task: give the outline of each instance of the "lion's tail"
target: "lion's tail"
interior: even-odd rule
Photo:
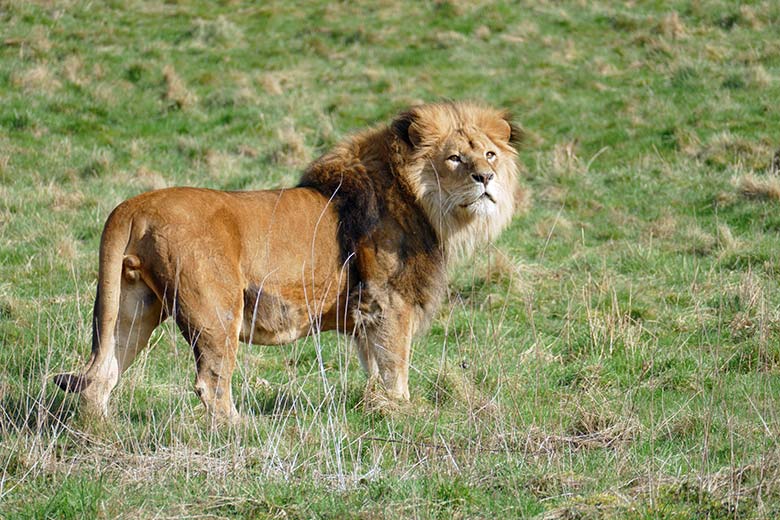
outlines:
[[[125,251],[129,243],[132,226],[132,220],[127,203],[123,203],[114,210],[108,218],[101,237],[99,256],[99,279],[93,312],[92,353],[82,373],[78,374],[66,373],[54,375],[54,381],[63,391],[79,393],[88,388],[93,381],[95,374],[112,368],[107,366],[114,359],[114,333],[119,311],[121,292],[121,281]]]

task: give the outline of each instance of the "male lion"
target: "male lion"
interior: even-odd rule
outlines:
[[[110,392],[159,324],[171,315],[194,351],[197,371],[194,389],[214,419],[237,419],[230,389],[239,341],[262,344],[285,344],[315,331],[334,330],[354,336],[361,365],[370,377],[378,376],[390,398],[409,399],[408,372],[412,337],[426,327],[445,293],[447,260],[471,252],[475,245],[495,237],[511,220],[517,183],[516,151],[513,145],[516,134],[505,112],[469,103],[441,103],[413,107],[386,126],[375,127],[347,139],[309,166],[296,188],[249,192],[228,192],[190,188],[173,188],[145,193],[120,204],[108,217],[101,239],[97,293],[94,307],[92,354],[82,375],[60,374],[54,379],[63,390],[81,393],[83,404],[105,416]]]

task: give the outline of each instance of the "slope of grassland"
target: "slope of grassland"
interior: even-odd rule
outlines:
[[[780,5],[775,2],[574,2],[304,2],[103,2],[10,0],[0,7],[0,517],[405,518],[409,517],[672,518],[772,518],[780,515],[780,286],[780,141]],[[306,163],[352,131],[388,119],[410,104],[443,99],[479,99],[511,110],[526,131],[521,159],[532,202],[500,240],[455,271],[449,296],[430,332],[414,344],[411,405],[389,412],[364,409],[364,378],[346,340],[328,334],[281,348],[247,347],[241,351],[233,390],[246,421],[234,430],[208,430],[192,387],[192,354],[171,323],[162,328],[114,393],[111,421],[93,426],[78,418],[75,399],[58,393],[48,376],[81,365],[89,350],[91,308],[97,273],[96,251],[103,222],[116,203],[143,191],[175,184],[228,189],[257,189],[293,184]]]

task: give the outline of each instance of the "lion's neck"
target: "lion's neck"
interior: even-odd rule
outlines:
[[[427,210],[431,222],[437,221],[433,226],[444,249],[448,264],[453,264],[470,257],[479,248],[493,241],[508,224],[512,213],[511,208],[499,209],[498,214],[487,217],[476,217],[467,222],[461,222],[451,217],[441,216],[441,207],[435,205]]]

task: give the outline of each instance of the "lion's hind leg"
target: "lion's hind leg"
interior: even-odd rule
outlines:
[[[196,293],[182,290],[177,297],[176,312],[176,321],[182,333],[193,349],[196,365],[195,391],[206,408],[210,418],[218,422],[232,423],[238,421],[239,415],[233,402],[231,384],[232,376],[235,366],[242,322],[243,302],[243,294],[237,291],[238,283],[226,283],[214,286],[214,281],[199,283],[192,281],[198,289]]]
[[[162,303],[155,293],[143,280],[139,275],[140,262],[136,256],[128,255],[124,257],[118,302],[111,302],[105,295],[105,289],[98,288],[93,315],[93,339],[92,354],[85,372],[79,376],[68,374],[56,376],[55,382],[66,391],[80,392],[82,402],[87,410],[93,411],[105,416],[108,410],[107,405],[110,394],[118,382],[119,378],[133,362],[140,351],[146,347],[153,331],[166,317]]]
[[[119,309],[113,336],[113,349],[109,346],[109,350],[113,350],[113,354],[103,366],[102,370],[96,371],[93,376],[93,383],[82,392],[82,399],[105,414],[107,413],[107,403],[111,392],[118,382],[119,378],[129,367],[140,353],[147,345],[154,330],[165,318],[162,302],[145,282],[126,269],[122,281]]]

